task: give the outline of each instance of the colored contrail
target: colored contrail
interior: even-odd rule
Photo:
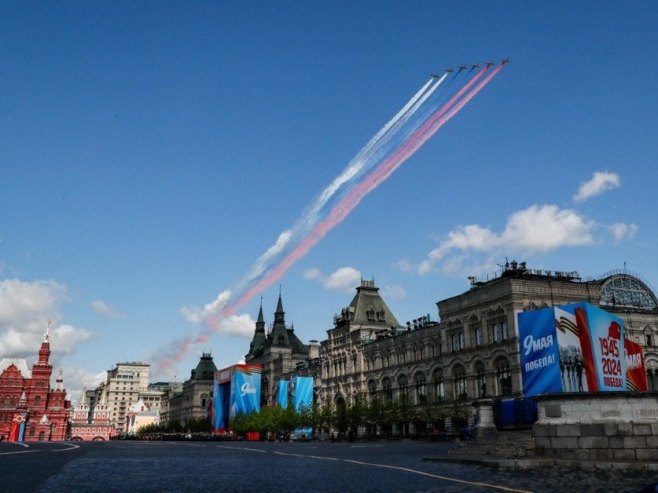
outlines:
[[[312,249],[332,229],[346,218],[365,196],[376,188],[406,161],[446,123],[452,118],[503,69],[504,62],[491,70],[489,65],[470,75],[470,79],[453,94],[450,88],[465,75],[460,71],[449,79],[446,87],[441,87],[448,77],[448,72],[438,79],[432,78],[422,86],[393,118],[380,129],[348,164],[341,174],[332,181],[303,212],[291,229],[283,231],[277,240],[255,263],[250,270],[226,296],[236,299],[215,305],[219,300],[207,306],[209,313],[204,315],[205,330],[197,335],[173,342],[170,349],[157,359],[156,365],[162,368],[168,368],[182,359],[193,345],[206,343],[222,320],[232,315],[259,293],[281,278],[287,270]]]
[[[236,309],[244,305],[255,295],[275,282],[295,263],[306,254],[332,229],[338,224],[360,203],[363,198],[385,180],[402,164],[410,157],[449,120],[453,117],[502,69],[502,65],[496,68],[491,74],[471,90],[476,81],[486,72],[487,68],[483,68],[470,82],[442,107],[423,125],[388,159],[372,172],[333,208],[326,219],[320,222],[302,242],[277,265],[273,271],[240,297],[235,303],[231,304],[231,308]]]

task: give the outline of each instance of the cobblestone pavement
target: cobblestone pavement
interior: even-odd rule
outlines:
[[[202,491],[243,492],[283,491],[288,492],[461,492],[465,491],[536,492],[639,492],[649,485],[658,482],[657,473],[641,472],[628,473],[593,470],[576,470],[553,467],[529,470],[495,469],[474,465],[422,461],[423,456],[443,455],[452,444],[417,441],[334,443],[190,442],[155,442],[118,441],[105,443],[56,443],[30,444],[29,448],[15,444],[0,443],[0,492],[123,492],[127,491],[192,492]]]

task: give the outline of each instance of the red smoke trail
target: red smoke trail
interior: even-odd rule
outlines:
[[[458,103],[458,101],[486,71],[486,67],[480,70],[451,100],[446,103],[425,123],[414,132],[405,145],[397,150],[394,154],[371,173],[339,202],[334,207],[327,218],[319,222],[301,243],[284,258],[270,273],[240,297],[235,303],[231,304],[231,308],[236,309],[244,305],[257,294],[268,287],[282,277],[287,270],[310,251],[329,231],[343,220],[360,202],[365,196],[387,178],[404,162],[410,157],[433,135],[462,108],[503,68],[501,64]],[[454,108],[450,109],[453,104]]]
[[[207,318],[205,322],[207,327],[205,331],[193,338],[187,338],[177,342],[177,352],[166,359],[162,358],[158,365],[167,369],[183,359],[191,344],[206,343],[213,331],[207,326],[214,326],[226,317],[235,314],[236,310],[246,304],[256,295],[281,278],[289,268],[308,253],[328,232],[345,219],[348,214],[357,206],[366,195],[376,188],[410,157],[446,123],[454,116],[499,73],[504,65],[500,65],[472,89],[473,85],[481,78],[488,69],[484,67],[454,96],[438,110],[411,135],[403,145],[399,148],[385,161],[368,175],[334,206],[327,218],[319,222],[297,246],[268,274],[243,294],[234,302],[224,307],[216,314]]]

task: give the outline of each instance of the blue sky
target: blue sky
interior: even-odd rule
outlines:
[[[435,72],[452,66],[508,57],[513,61],[453,119],[262,296],[266,322],[272,321],[280,284],[287,320],[302,340],[324,339],[335,314],[350,302],[360,276],[373,278],[401,323],[426,313],[436,317],[436,301],[467,290],[467,276],[492,274],[507,257],[527,261],[530,268],[577,271],[585,278],[625,267],[658,286],[656,193],[658,72],[652,64],[658,52],[658,5],[654,2],[365,2],[285,2],[4,2],[0,14],[0,310],[0,357],[26,357],[32,364],[46,321],[52,319],[53,359],[72,395],[118,361],[153,360],[174,342],[203,330],[190,315],[236,283],[373,136]],[[202,351],[211,351],[218,367],[234,364],[246,354],[260,299],[258,295],[204,345],[193,348],[176,366],[154,375],[154,379],[187,378]]]

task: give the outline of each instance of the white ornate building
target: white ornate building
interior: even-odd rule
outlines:
[[[328,339],[321,342],[320,361],[321,372],[320,401],[340,405],[353,403],[356,395],[378,395],[390,401],[404,396],[419,409],[433,407],[446,410],[455,402],[468,404],[481,397],[522,396],[522,389],[517,319],[519,312],[545,307],[587,301],[621,317],[625,321],[626,334],[633,340],[644,346],[646,371],[650,390],[658,390],[658,301],[650,286],[637,275],[624,271],[611,272],[599,278],[584,280],[575,272],[527,270],[525,263],[510,262],[498,274],[486,279],[471,278],[470,289],[459,295],[437,302],[439,322],[432,322],[425,316],[401,327],[378,293],[373,283],[363,280],[352,303],[335,318],[335,327],[328,331]]]

